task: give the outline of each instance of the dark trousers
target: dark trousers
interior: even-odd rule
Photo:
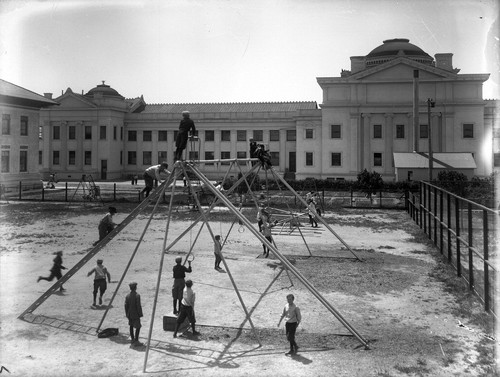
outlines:
[[[290,344],[290,350],[293,351],[295,346],[296,348],[297,346],[297,345],[295,341],[295,337],[296,331],[298,325],[297,322],[287,322],[285,323],[286,335],[288,340]]]
[[[185,148],[186,148],[188,139],[188,132],[186,131],[179,131],[177,135],[176,141],[176,145],[175,158],[176,161],[182,159],[182,153]]]

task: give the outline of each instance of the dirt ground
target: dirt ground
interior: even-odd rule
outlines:
[[[165,206],[155,213],[149,226],[150,210],[141,214],[65,284],[66,291],[53,295],[23,320],[16,318],[51,286],[47,281],[36,282],[39,275],[48,275],[56,251],[63,250],[63,265],[70,268],[86,254],[97,237],[97,223],[107,207],[80,204],[12,202],[0,204],[0,312],[1,328],[0,363],[12,376],[142,376],[147,348],[131,346],[123,306],[129,282],[137,281],[144,311],[141,339],[145,344],[149,334],[158,275],[160,283],[146,367],[147,374],[163,376],[477,376],[494,375],[496,341],[468,319],[457,315],[460,303],[432,273],[440,264],[433,255],[437,253],[405,212],[351,209],[327,214],[324,218],[350,248],[352,253],[322,223],[318,229],[303,227],[304,240],[298,232],[275,234],[274,239],[279,250],[369,345],[369,350],[292,274],[283,270],[277,257],[262,258],[262,245],[249,230],[232,221],[234,216],[222,211],[209,226],[225,240],[224,253],[228,268],[220,272],[214,270],[213,244],[206,226],[198,235],[199,223],[165,253],[163,271],[159,275],[161,255],[168,223],[167,247],[196,219],[199,213],[177,208],[169,223]],[[192,278],[197,298],[196,313],[199,336],[193,336],[189,331],[174,340],[171,331],[163,331],[163,316],[172,316],[171,271],[176,255],[186,255],[191,246],[194,257]],[[283,327],[276,327],[289,292],[294,294],[304,317],[297,334],[298,354],[291,357],[284,354],[288,349]],[[100,257],[113,277],[102,306],[92,308],[92,277],[86,276]],[[119,327],[119,336],[102,339],[96,338],[96,329],[109,305],[109,310],[101,328]],[[120,223],[133,208],[132,204],[114,203],[118,210],[115,220]],[[135,249],[137,253],[112,304],[111,298]],[[230,278],[234,279],[250,317],[248,321]],[[473,302],[472,306],[480,313],[482,305]],[[254,215],[245,210],[252,221]],[[144,231],[143,242],[138,242]]]

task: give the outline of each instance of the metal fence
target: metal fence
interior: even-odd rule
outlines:
[[[143,181],[133,184],[129,181],[110,182],[106,181],[96,181],[94,185],[90,185],[86,182],[64,182],[58,181],[53,187],[46,184],[34,186],[23,185],[20,181],[18,185],[7,188],[2,198],[7,200],[73,202],[134,202],[139,203],[143,198],[140,193],[144,186]],[[367,196],[364,192],[352,190],[345,191],[337,190],[318,190],[320,206],[322,210],[326,211],[341,207],[360,208],[405,209],[409,192],[399,191],[390,191],[382,190],[371,196]],[[264,196],[269,206],[291,206],[296,209],[303,205],[290,190],[266,190],[265,187],[253,193],[259,197]],[[188,187],[185,188],[183,180],[177,180],[175,204],[195,204]],[[197,190],[194,183],[195,190],[198,194],[202,205],[209,204],[213,198],[212,193]],[[231,196],[236,203],[242,200],[239,194],[235,192]],[[247,194],[246,199],[250,206],[250,198]],[[298,194],[305,196],[305,192],[298,192]],[[164,200],[168,201],[168,193]]]
[[[496,280],[499,244],[498,236],[499,212],[444,190],[427,182],[421,182],[419,192],[409,194],[407,210],[412,218],[428,236],[441,253],[456,270],[457,276],[461,277],[468,283],[469,289],[477,295],[484,304],[484,309],[495,314],[495,301],[497,293]]]

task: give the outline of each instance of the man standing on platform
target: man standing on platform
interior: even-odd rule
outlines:
[[[195,125],[192,119],[190,119],[190,115],[189,111],[183,111],[182,114],[183,118],[180,122],[179,129],[176,139],[176,149],[175,154],[174,161],[182,160],[182,153],[186,147],[190,130],[192,135],[196,135],[196,130]]]

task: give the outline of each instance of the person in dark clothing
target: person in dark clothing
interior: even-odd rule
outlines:
[[[196,130],[195,125],[192,119],[190,119],[190,115],[189,111],[183,111],[182,114],[183,118],[180,122],[179,129],[176,139],[176,148],[174,160],[177,161],[182,159],[182,153],[186,147],[190,131],[192,132],[192,136],[196,134]]]
[[[136,346],[140,346],[143,344],[139,342],[139,336],[141,327],[142,327],[140,319],[143,315],[140,296],[136,291],[137,287],[137,283],[134,282],[129,284],[131,292],[126,296],[125,301],[125,310],[126,316],[129,321],[129,327],[131,339],[131,343]],[[135,329],[135,335],[134,332],[134,327]]]
[[[220,235],[215,235],[214,249],[215,261],[215,270],[219,270],[220,268],[220,264],[222,260],[222,255],[221,257],[222,251],[222,246],[221,244]]]
[[[181,265],[182,257],[176,257],[176,264],[173,268],[173,275],[174,281],[172,289],[173,305],[173,311],[174,315],[179,314],[181,302],[183,298],[183,290],[185,286],[185,279],[186,273],[192,273],[191,261],[188,261],[189,268]]]
[[[56,254],[56,256],[53,261],[53,265],[50,271],[51,273],[49,277],[45,277],[39,276],[37,280],[38,283],[41,280],[53,281],[54,276],[58,281],[62,276],[61,270],[67,268],[62,265],[62,256],[63,252],[59,250]],[[61,284],[60,291],[65,291],[65,290]]]
[[[116,208],[111,206],[108,208],[109,212],[100,220],[98,227],[99,236],[99,240],[95,242],[94,241],[94,246],[96,245],[103,239],[115,228],[117,224],[113,222],[113,217],[117,212]]]
[[[249,142],[249,150],[250,158],[257,158],[256,152],[257,148],[257,143],[252,137]],[[256,163],[257,162],[252,162],[252,165],[255,165]]]

